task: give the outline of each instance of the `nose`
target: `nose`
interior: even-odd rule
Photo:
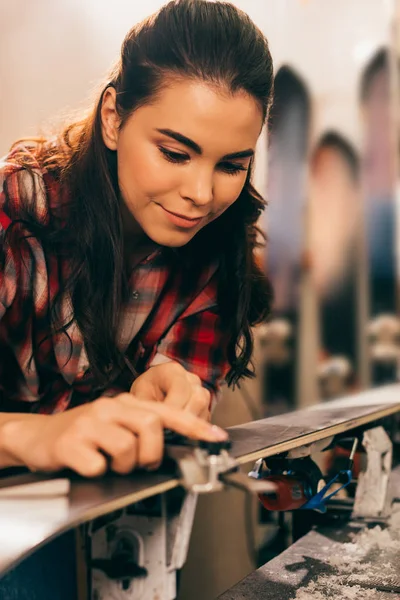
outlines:
[[[197,206],[204,206],[211,203],[213,199],[213,189],[214,185],[213,178],[213,169],[201,168],[197,168],[188,173],[181,190],[181,196],[185,199],[190,201]]]

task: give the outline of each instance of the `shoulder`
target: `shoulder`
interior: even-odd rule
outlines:
[[[9,218],[11,222],[22,219],[27,215],[32,218],[40,225],[48,224],[52,205],[57,202],[60,192],[60,185],[54,173],[50,173],[44,165],[41,156],[45,144],[30,142],[16,144],[8,154],[0,160],[0,211]]]

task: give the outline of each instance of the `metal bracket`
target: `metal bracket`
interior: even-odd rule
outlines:
[[[208,493],[223,490],[223,484],[219,477],[221,474],[235,469],[237,465],[236,460],[232,458],[226,450],[222,449],[215,453],[211,453],[206,449],[181,445],[171,445],[166,448],[167,455],[176,461],[179,470],[182,478],[182,485],[188,490],[195,493]]]
[[[197,495],[173,490],[172,497],[167,493],[133,505],[118,514],[104,526],[96,527],[96,521],[91,523],[88,534],[90,538],[90,556],[88,563],[91,573],[91,600],[142,600],[146,598],[156,598],[160,600],[174,600],[177,594],[176,585],[176,571],[180,569],[185,562],[197,503]]]
[[[275,484],[262,480],[256,481],[239,471],[239,463],[219,444],[196,445],[174,436],[175,443],[166,444],[166,455],[175,461],[181,476],[183,489],[177,489],[135,504],[113,515],[108,515],[92,522],[88,530],[90,553],[87,566],[91,571],[91,600],[143,600],[149,598],[160,600],[174,600],[176,596],[176,571],[182,567],[186,558],[195,511],[198,493],[208,493],[221,490],[226,485],[234,486],[251,493],[270,493],[276,490]]]
[[[224,485],[233,486],[249,493],[267,493],[275,490],[275,486],[268,482],[261,480],[256,481],[239,470],[239,466],[236,460],[230,455],[226,449],[217,447],[213,449],[183,445],[168,445],[166,449],[167,455],[175,461],[181,476],[182,485],[190,492],[199,493],[209,493],[223,490]]]
[[[392,500],[390,486],[390,478],[392,463],[392,443],[384,428],[380,426],[364,431],[362,443],[367,453],[367,466],[360,474],[356,492],[352,516],[354,518],[384,518],[389,517]]]

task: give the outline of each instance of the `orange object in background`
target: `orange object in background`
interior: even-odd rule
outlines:
[[[272,475],[267,477],[268,481],[275,483],[277,487],[276,495],[266,495],[260,494],[259,498],[264,507],[268,510],[273,511],[284,511],[297,509],[304,505],[309,499],[306,495],[304,487],[304,483],[301,479],[294,476],[286,475]]]
[[[340,447],[342,446],[335,446],[327,455],[325,465],[325,471],[329,473],[330,472],[336,472],[341,470],[340,462],[348,461],[351,453],[351,449]],[[356,452],[353,458],[353,462],[352,471],[354,479],[358,479],[361,468],[361,452]]]

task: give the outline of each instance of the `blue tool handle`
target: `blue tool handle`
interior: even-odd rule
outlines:
[[[352,470],[342,470],[327,484],[316,494],[311,498],[302,506],[299,508],[302,510],[317,510],[320,512],[325,513],[327,510],[325,505],[327,501],[336,495],[340,491],[349,485],[352,479]],[[340,487],[329,494],[327,494],[334,483],[338,481],[345,481]]]

